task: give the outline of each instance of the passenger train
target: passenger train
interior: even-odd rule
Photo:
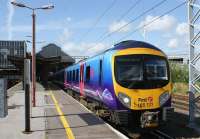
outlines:
[[[121,125],[138,125],[143,128],[154,127],[158,127],[161,121],[166,121],[170,110],[172,110],[171,105],[171,95],[172,87],[169,64],[165,53],[156,47],[148,43],[139,41],[130,40],[124,41],[117,44],[113,47],[95,56],[79,62],[62,70],[55,74],[53,80],[60,81],[67,90],[73,90],[73,93],[80,96],[86,100],[94,104],[95,109],[100,109],[106,111],[110,120],[116,124]]]

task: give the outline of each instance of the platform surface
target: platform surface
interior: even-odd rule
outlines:
[[[117,139],[124,138],[123,135],[119,135],[101,119],[97,117],[92,113],[86,109],[86,108],[65,92],[57,88],[55,89],[53,90],[50,89],[46,91],[45,100],[47,106],[49,106],[45,108],[46,122],[46,135],[48,139],[62,139],[67,138],[86,139]],[[60,117],[59,111],[62,111],[62,115],[65,120],[61,120],[61,115]],[[67,122],[66,128],[62,127],[65,122]],[[70,131],[65,131],[68,130]]]
[[[108,125],[102,120],[96,116],[87,109],[81,104],[65,92],[58,88],[44,88],[41,84],[37,83],[36,86],[36,107],[31,107],[31,134],[24,134],[23,132],[25,128],[25,123],[24,100],[24,92],[22,89],[22,84],[20,83],[8,90],[8,115],[4,118],[0,118],[0,138],[3,139],[65,139],[116,139],[127,138],[118,132]]]
[[[7,91],[8,101],[8,115],[4,118],[0,118],[0,138],[3,139],[28,139],[26,138],[33,139],[44,139],[45,137],[45,120],[40,118],[33,118],[31,117],[31,130],[34,131],[30,133],[32,134],[24,134],[23,132],[25,128],[25,121],[24,102],[24,92],[22,89],[22,84],[20,83],[18,84]],[[37,84],[37,96],[36,95],[37,103],[35,103],[39,106],[45,105],[44,104],[44,97],[43,93],[38,93],[39,92],[43,92],[44,90],[44,88],[39,84]],[[33,107],[32,110],[31,116],[35,115],[44,115],[44,108],[40,107]]]

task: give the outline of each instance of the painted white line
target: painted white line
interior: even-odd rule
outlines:
[[[114,128],[110,125],[106,123],[105,123],[111,130],[117,134],[120,138],[125,139],[129,139],[129,138]]]

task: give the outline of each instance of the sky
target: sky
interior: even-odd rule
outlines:
[[[187,3],[170,13],[163,14],[185,1],[183,0],[167,0],[160,4],[164,0],[14,0],[17,2],[23,3],[31,7],[40,7],[44,5],[51,4],[55,5],[54,9],[48,10],[36,10],[36,42],[44,42],[42,43],[36,43],[36,51],[39,51],[44,46],[50,43],[54,43],[62,48],[63,51],[72,56],[91,56],[109,48],[123,40],[132,40],[145,41],[154,45],[161,49],[169,55],[184,54],[188,53],[188,46]],[[31,36],[32,32],[32,16],[31,18],[32,11],[25,8],[16,7],[10,4],[11,0],[0,0],[0,40],[27,40],[31,41],[31,38],[26,36]],[[31,44],[27,44],[29,52],[31,49]],[[120,30],[120,28],[130,22],[132,22]],[[160,5],[155,8],[151,9],[154,5]],[[164,14],[160,19],[158,17]],[[145,14],[141,14],[148,10]],[[153,23],[152,20],[156,20]]]

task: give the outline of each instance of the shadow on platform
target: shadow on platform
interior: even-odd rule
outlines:
[[[45,89],[46,91],[50,90],[54,91],[59,90],[64,87],[62,86],[57,84],[57,85],[54,84],[50,82],[49,82],[45,84],[42,84],[42,85]]]
[[[14,109],[22,107],[24,107],[24,105],[14,105],[16,104],[8,106],[8,109]]]
[[[53,115],[39,116],[33,116],[30,118],[53,118],[61,116],[77,116],[81,118],[85,123],[87,123],[88,126],[101,124],[105,124],[104,123],[101,119],[97,117],[92,113],[83,113],[79,114],[71,114],[57,115]]]

